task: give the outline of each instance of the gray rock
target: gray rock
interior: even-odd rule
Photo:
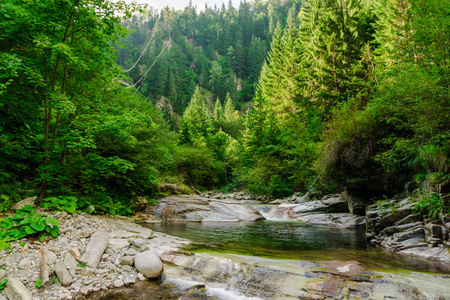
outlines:
[[[409,230],[404,232],[396,233],[393,236],[394,241],[396,242],[400,242],[404,241],[408,239],[416,238],[424,240],[425,238],[425,231],[424,229],[420,227],[413,230]]]
[[[21,281],[16,278],[12,277],[9,277],[4,292],[7,298],[11,300],[32,300],[32,295],[30,291],[23,285]]]
[[[97,268],[103,254],[107,247],[109,238],[108,233],[102,229],[97,231],[92,235],[88,244],[85,252],[80,259],[80,261],[86,263],[89,267]]]
[[[147,250],[148,250],[148,242],[150,241],[146,240],[137,238],[132,238],[128,239],[128,242],[135,247],[136,250],[140,252]]]
[[[108,248],[114,250],[120,250],[124,248],[129,246],[130,244],[127,240],[119,238],[115,238],[113,239],[109,239],[108,242]]]
[[[32,257],[28,257],[24,259],[19,262],[19,267],[23,269],[28,268],[30,268],[31,264],[35,261],[34,260]]]
[[[25,205],[29,205],[33,207],[36,205],[34,203],[37,198],[36,196],[34,197],[30,197],[23,200],[15,204],[12,208],[15,210],[19,209],[25,206]]]
[[[125,257],[126,256],[133,256],[133,257],[139,253],[139,252],[132,248],[130,248],[128,249],[124,252]]]
[[[54,270],[62,286],[69,286],[73,281],[73,280],[66,267],[64,262],[60,261],[55,264]]]
[[[151,229],[140,226],[130,225],[122,225],[121,228],[122,230],[130,232],[135,233],[146,236],[151,236],[153,235],[153,231]]]
[[[124,265],[122,269],[123,269],[124,272],[130,272],[134,269],[129,265]]]
[[[135,237],[139,238],[148,239],[150,238],[152,234],[151,230],[146,234],[141,233],[131,232],[123,230],[118,230],[120,231],[115,231],[110,234],[110,238],[113,239],[126,239]],[[129,228],[132,226],[128,227]]]
[[[422,216],[413,214],[410,214],[394,224],[397,225],[401,225],[409,223],[418,222],[423,220]]]
[[[399,225],[387,227],[379,233],[382,234],[388,234],[393,235],[391,234],[402,232],[422,225],[422,222],[413,222],[415,223],[410,223]]]
[[[80,293],[84,295],[86,295],[90,293],[92,291],[93,287],[91,286],[82,286],[80,289]]]
[[[7,276],[7,271],[3,270],[5,269],[0,269],[0,279],[2,279]]]
[[[129,266],[133,265],[134,261],[134,257],[136,256],[124,256],[121,258],[120,265],[129,265]]]
[[[292,202],[297,203],[302,203],[310,201],[310,194],[308,191],[305,195],[301,196],[295,196]]]
[[[430,223],[428,223],[425,227],[429,235],[433,238],[441,239],[442,237],[442,230],[441,226]]]
[[[64,264],[65,266],[69,268],[73,268],[77,267],[77,263],[78,264],[75,258],[68,252],[67,251],[64,255],[64,260],[63,258]]]
[[[163,271],[163,265],[160,259],[156,254],[149,250],[144,252],[143,252],[136,255],[134,264],[137,270],[141,273],[148,278],[155,278],[161,275]]]

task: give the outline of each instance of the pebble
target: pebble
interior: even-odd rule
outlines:
[[[120,279],[116,279],[118,280],[115,280],[113,284],[114,284],[114,287],[118,288],[123,286],[124,285],[124,281]]]

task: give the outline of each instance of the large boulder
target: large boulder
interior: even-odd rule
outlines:
[[[135,267],[138,271],[148,278],[156,278],[160,276],[163,272],[163,265],[159,257],[152,251],[148,250],[141,253],[137,254],[134,261]]]

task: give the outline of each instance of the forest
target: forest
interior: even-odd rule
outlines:
[[[308,191],[323,194],[352,189],[380,196],[403,192],[405,185],[419,188],[422,196],[448,192],[450,185],[449,165],[450,143],[450,5],[444,0],[346,0],[244,1],[236,8],[230,3],[219,8],[187,6],[184,10],[165,8],[160,11],[142,5],[106,0],[65,0],[51,1],[11,0],[0,3],[0,195],[2,212],[25,196],[36,195],[41,199],[51,196],[73,197],[79,209],[125,215],[132,213],[140,196],[155,199],[162,194],[161,183],[177,184],[184,194],[206,190],[241,191],[275,198]],[[439,211],[448,210],[444,199],[430,198]]]

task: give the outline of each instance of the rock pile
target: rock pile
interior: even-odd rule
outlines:
[[[450,218],[441,214],[439,220],[431,220],[423,217],[413,212],[414,204],[411,198],[406,198],[400,201],[391,200],[369,206],[366,211],[367,227],[367,238],[370,243],[396,252],[415,255],[431,259],[446,261],[450,261],[450,255],[449,251],[450,245],[449,237],[450,223]]]
[[[162,272],[162,264],[158,256],[167,251],[176,251],[190,242],[186,240],[152,232],[152,230],[122,221],[83,214],[69,214],[62,212],[47,214],[60,221],[60,236],[56,239],[50,239],[42,243],[34,239],[23,239],[13,243],[11,249],[0,251],[0,279],[7,278],[8,282],[5,289],[0,293],[0,300],[4,295],[8,299],[71,299],[79,294],[87,295],[92,292],[132,284],[137,281],[160,276]],[[138,267],[134,259],[143,255],[141,262],[146,268]]]

